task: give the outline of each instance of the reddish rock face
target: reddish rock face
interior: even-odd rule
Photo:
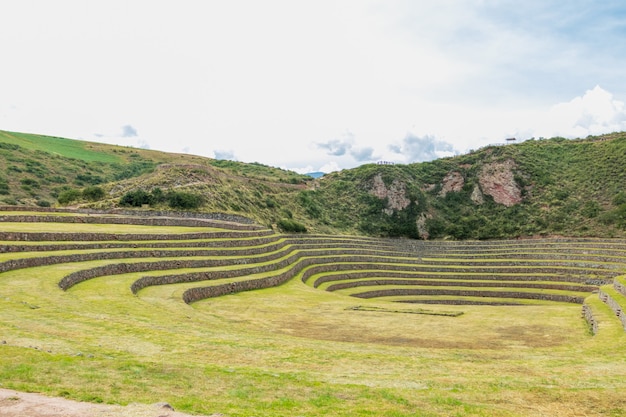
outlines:
[[[464,185],[464,177],[460,173],[456,171],[452,171],[447,174],[444,178],[442,182],[442,188],[439,194],[442,198],[449,192],[460,192]]]
[[[411,202],[406,196],[406,184],[395,179],[389,187],[385,185],[381,174],[377,174],[373,179],[372,187],[370,193],[381,199],[387,198],[388,202],[387,206],[384,210],[387,214],[391,215],[395,209],[399,211],[409,206]]]
[[[521,189],[515,180],[513,171],[516,166],[514,161],[508,160],[503,162],[496,162],[484,165],[479,175],[479,183],[483,193],[492,196],[495,202],[509,207],[522,202]]]

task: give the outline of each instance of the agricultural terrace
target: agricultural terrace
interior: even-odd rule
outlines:
[[[625,415],[626,364],[622,350],[626,344],[626,241],[606,239],[549,239],[454,242],[376,239],[356,236],[284,235],[235,216],[81,211],[4,207],[0,213],[0,387],[96,402],[118,403],[166,401],[181,410],[202,414],[247,415],[529,416],[550,415]]]

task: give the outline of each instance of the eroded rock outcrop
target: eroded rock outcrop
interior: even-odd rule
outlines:
[[[418,216],[418,217],[416,221],[417,230],[418,232],[418,236],[422,239],[427,240],[430,238],[430,234],[427,227],[426,223],[428,219],[432,218],[432,215],[423,213]]]
[[[377,174],[372,181],[372,187],[369,192],[380,199],[387,199],[388,202],[384,212],[390,216],[394,210],[402,210],[410,205],[411,201],[406,196],[406,186],[404,182],[395,179],[389,187],[386,186],[382,178],[382,174]]]
[[[444,178],[442,182],[442,187],[439,196],[444,197],[447,193],[452,192],[460,192],[464,186],[465,182],[464,178],[460,172],[456,171],[452,171],[447,174]]]
[[[515,162],[511,159],[501,162],[495,162],[484,165],[481,170],[479,176],[479,181],[480,187],[483,193],[492,197],[496,203],[509,207],[522,202],[521,190],[514,178],[514,170],[516,166]]]
[[[470,197],[473,202],[478,205],[482,205],[484,202],[484,198],[483,194],[478,185],[475,185],[471,195]]]

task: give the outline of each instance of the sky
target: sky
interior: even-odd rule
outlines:
[[[329,172],[378,161],[401,163],[421,162],[465,152],[514,137],[519,139],[561,136],[571,138],[626,130],[626,3],[622,0],[525,0],[196,0],[0,0],[0,129],[41,134],[247,162],[256,162],[301,172]]]

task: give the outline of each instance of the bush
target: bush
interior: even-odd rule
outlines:
[[[45,200],[37,200],[36,202],[37,206],[42,207],[50,207],[51,205],[51,203]]]
[[[278,222],[278,226],[282,231],[286,232],[305,233],[308,231],[304,225],[297,222],[293,220],[287,219],[282,219]]]
[[[57,199],[60,204],[65,205],[72,203],[72,202],[77,200],[81,197],[82,193],[80,191],[73,189],[67,189],[59,193],[59,195]]]
[[[298,196],[299,202],[301,206],[302,206],[310,217],[314,219],[320,219],[322,215],[322,208],[320,204],[316,200],[316,195],[314,191],[302,191]]]
[[[79,185],[88,184],[93,184],[91,185],[99,184],[104,182],[103,178],[99,176],[95,176],[90,173],[87,173],[83,174],[78,174],[75,179],[74,182]]]
[[[581,210],[581,214],[586,217],[589,218],[593,218],[597,217],[601,210],[600,206],[596,201],[592,200],[587,200],[584,204]]]
[[[82,192],[83,199],[84,198],[88,200],[95,201],[96,201],[104,198],[106,194],[104,190],[100,187],[96,186],[86,187]]]
[[[162,190],[159,187],[155,188],[151,191],[152,196],[153,204],[161,203],[165,201],[166,201],[166,197]]]
[[[119,204],[123,206],[140,207],[145,204],[152,204],[153,200],[150,194],[142,190],[137,190],[128,192],[123,196],[121,198]]]
[[[63,184],[67,183],[67,179],[66,178],[59,175],[53,175],[55,176],[46,177],[46,180],[50,182],[59,184]]]
[[[612,201],[615,206],[619,206],[623,204],[626,204],[626,192],[621,191],[614,196],[613,201]]]
[[[38,188],[40,187],[39,182],[33,179],[29,178],[25,178],[20,181],[23,186],[27,186],[33,188]]]
[[[202,197],[198,195],[190,193],[182,192],[170,192],[167,196],[167,200],[170,208],[177,209],[185,209],[185,210],[198,208],[202,203]]]
[[[12,197],[8,197],[2,200],[9,205],[17,205],[18,203],[16,199]]]

